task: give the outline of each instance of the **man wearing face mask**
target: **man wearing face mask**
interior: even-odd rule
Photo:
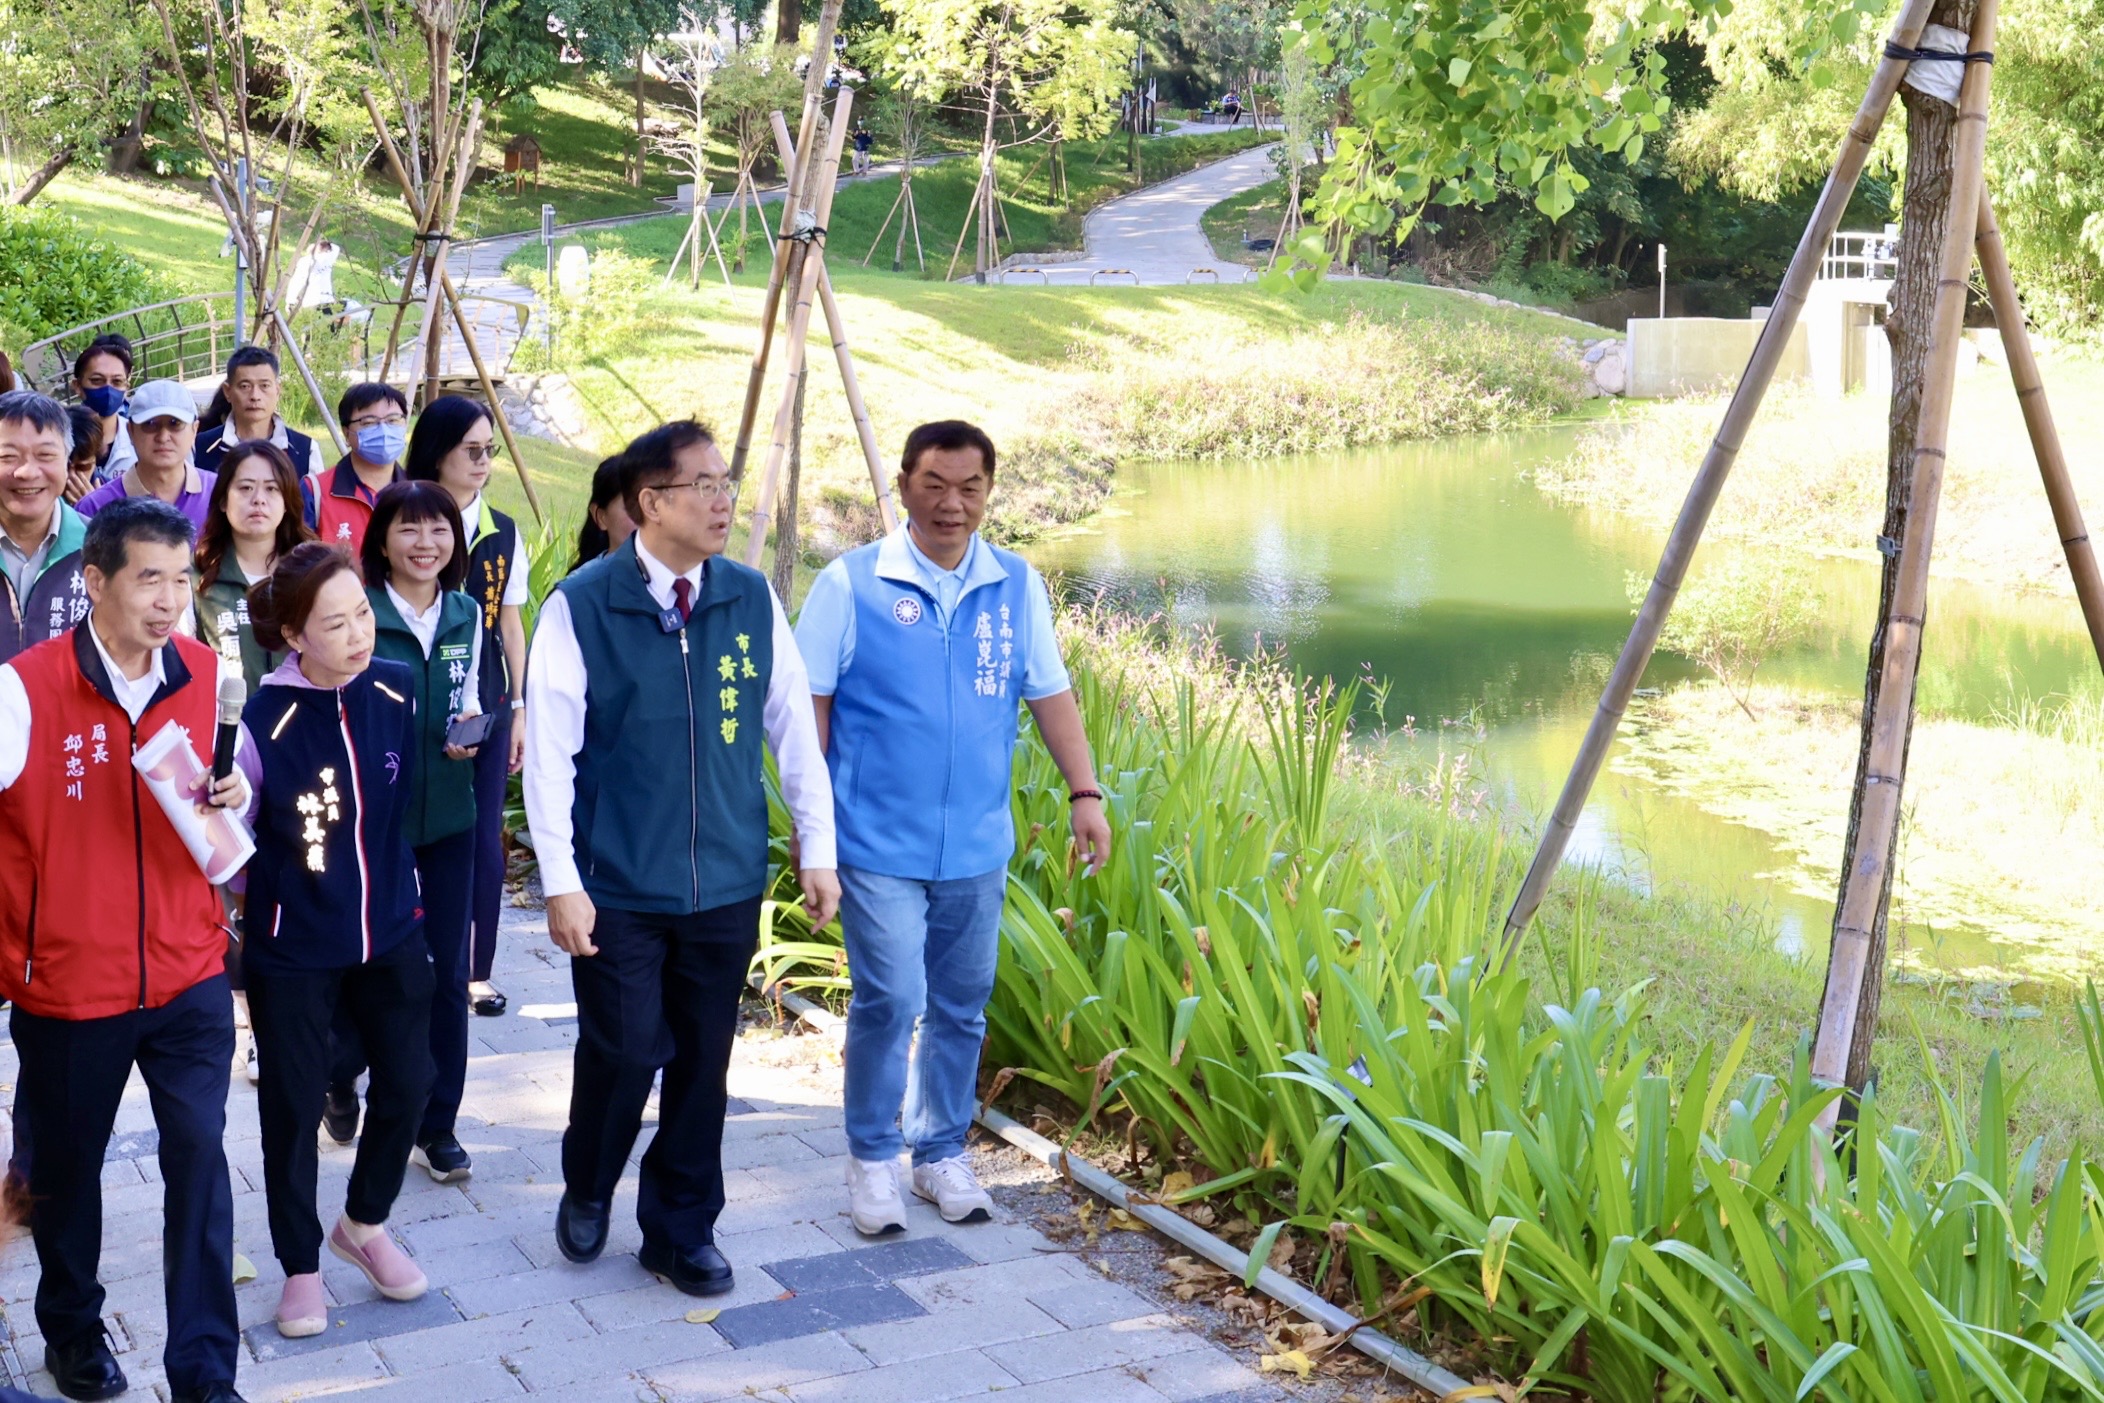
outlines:
[[[322,541],[347,549],[355,558],[359,554],[377,495],[386,486],[404,477],[400,466],[408,440],[408,401],[398,389],[383,383],[369,382],[351,385],[338,402],[339,421],[352,445],[351,452],[329,471],[303,479],[301,486],[305,519]]]

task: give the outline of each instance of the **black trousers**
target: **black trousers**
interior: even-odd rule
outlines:
[[[593,940],[600,953],[571,960],[580,1021],[570,1118],[563,1142],[564,1185],[572,1197],[602,1204],[611,1198],[637,1136],[654,1077],[663,1069],[658,1129],[641,1163],[637,1216],[645,1238],[677,1248],[710,1243],[724,1200],[721,1151],[728,1063],[736,1035],[738,1006],[757,939],[760,899],[755,898],[689,915],[671,916],[599,908]]]
[[[463,1096],[469,1041],[468,1027],[469,939],[468,904],[477,835],[473,827],[414,849],[425,916],[423,932],[435,979],[428,1036],[435,1078],[414,1140],[419,1144],[455,1133],[457,1115]],[[367,1069],[366,1045],[348,1008],[340,1005],[334,1023],[335,1054],[328,1081],[334,1087],[350,1087]]]
[[[269,1220],[275,1253],[287,1276],[318,1271],[323,1232],[317,1214],[318,1130],[332,1058],[331,1025],[338,1006],[344,1007],[370,1053],[374,1075],[343,1212],[359,1224],[384,1224],[398,1194],[432,1081],[429,1035],[433,977],[425,942],[413,935],[365,964],[320,972],[248,969],[251,1020],[261,1063],[258,1104]]]
[[[476,813],[473,875],[469,901],[471,926],[470,978],[476,981],[490,980],[496,951],[506,872],[503,830],[513,712],[501,710],[491,731],[479,747],[473,762],[473,785]]]
[[[239,1335],[232,1279],[232,1193],[223,1142],[234,1037],[230,992],[224,975],[215,975],[159,1008],[79,1021],[42,1017],[14,1007],[9,1023],[20,1061],[16,1115],[37,1147],[28,1171],[34,1203],[30,1224],[41,1271],[34,1309],[46,1341],[65,1344],[99,1331],[105,1294],[97,1278],[103,1233],[101,1170],[122,1093],[134,1064],[145,1080],[159,1137],[158,1160],[165,1187],[162,1232],[168,1336],[164,1359],[169,1386],[178,1392],[235,1379]]]

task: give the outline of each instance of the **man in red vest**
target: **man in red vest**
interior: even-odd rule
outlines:
[[[20,1059],[15,1116],[30,1145],[31,1228],[41,1271],[35,1306],[48,1369],[67,1398],[110,1399],[128,1387],[106,1341],[98,1269],[102,1238],[101,1167],[130,1070],[139,1068],[153,1103],[164,1191],[163,1251],[168,1333],[164,1364],[175,1403],[236,1403],[237,1316],[232,1285],[232,1195],[222,1136],[234,1040],[220,900],[132,763],[133,753],[170,721],[187,730],[200,757],[211,753],[219,663],[214,651],[176,631],[190,600],[191,525],[179,510],[149,496],[113,502],[88,524],[81,562],[92,610],[80,625],[0,665],[0,891],[0,993],[13,1002],[10,1031]],[[245,806],[248,788],[237,772],[197,798],[223,807]]]

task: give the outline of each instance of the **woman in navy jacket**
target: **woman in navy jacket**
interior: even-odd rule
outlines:
[[[248,919],[244,961],[261,1068],[259,1114],[273,1248],[287,1277],[277,1314],[278,1330],[292,1338],[327,1328],[318,1264],[323,1236],[316,1208],[317,1130],[329,1068],[331,1023],[340,1005],[360,1033],[373,1064],[368,1112],[341,1216],[327,1238],[332,1253],[358,1267],[388,1300],[413,1300],[426,1291],[426,1277],[385,1231],[433,1078],[428,1038],[433,982],[408,831],[419,745],[411,670],[399,663],[374,660],[374,615],[351,557],[331,544],[305,543],[285,555],[250,595],[250,616],[259,644],[291,654],[248,702],[243,720],[258,851],[248,865]]]

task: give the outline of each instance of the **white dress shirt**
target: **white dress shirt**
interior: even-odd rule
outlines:
[[[386,594],[418,642],[427,661],[431,658],[442,613],[445,594],[443,590],[437,592],[429,609],[420,614],[395,588],[390,580],[384,583]],[[467,673],[458,693],[468,714],[479,714],[479,671],[484,631],[479,625],[474,630]]]
[[[577,756],[585,741],[587,674],[565,593],[553,590],[541,606],[531,646],[526,682],[527,726],[523,776],[527,818],[545,894],[551,897],[583,891],[574,850],[573,807]],[[804,868],[833,869],[837,864],[830,774],[817,735],[807,672],[782,605],[771,589],[772,666],[762,715],[767,744],[776,758],[783,799],[791,814]],[[648,552],[638,535],[635,550],[645,570],[647,590],[661,609],[675,606],[674,572]],[[704,565],[686,573],[692,599],[701,599]]]
[[[27,760],[33,717],[25,686],[11,663],[0,667],[0,791],[12,786],[21,776]],[[135,725],[165,680],[164,648],[151,651],[149,668],[136,680],[127,678],[113,661],[92,625],[93,612],[78,627],[86,630],[105,669],[116,701]],[[241,663],[220,657],[218,679],[242,676]],[[246,779],[242,776],[242,791],[232,807],[238,810],[247,807],[250,796]],[[206,743],[212,738],[193,738],[193,744]],[[191,685],[203,685],[203,679],[193,677]],[[209,753],[199,757],[209,762]]]

